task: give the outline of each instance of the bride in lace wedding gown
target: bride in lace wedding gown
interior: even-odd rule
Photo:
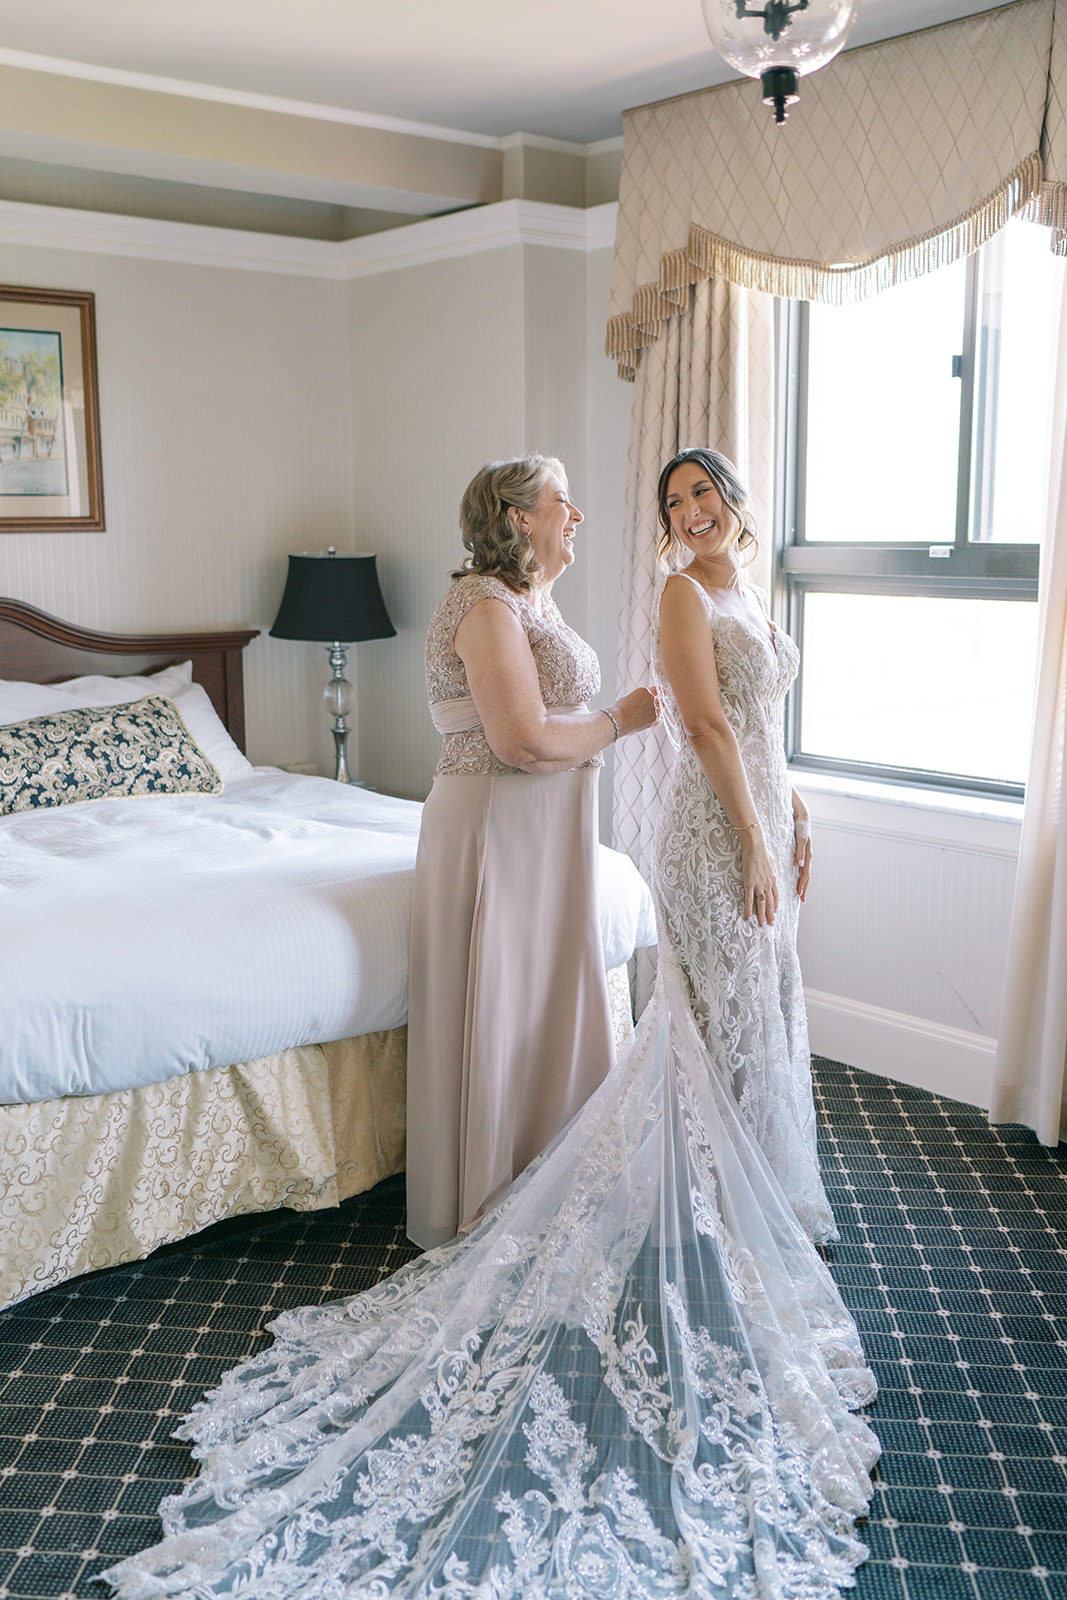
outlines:
[[[796,644],[769,621],[762,591],[739,583],[736,556],[755,540],[740,484],[725,457],[703,449],[684,451],[665,466],[660,479],[661,562],[672,567],[686,553],[690,563],[664,586],[658,633],[659,664],[674,690],[665,697],[665,723],[678,755],[657,824],[653,849],[653,883],[666,940],[684,974],[692,1015],[712,1057],[731,1082],[741,1112],[810,1238],[823,1242],[838,1236],[819,1173],[805,1007],[797,951],[798,914],[811,865],[807,811],[789,784],[782,736],[785,698],[798,669]],[[723,523],[731,538],[723,549]]]
[[[105,1574],[122,1595],[324,1600],[579,1600],[833,1600],[866,1555],[853,1523],[866,1512],[878,1443],[857,1410],[876,1394],[855,1327],[808,1235],[826,1236],[833,1223],[818,1174],[795,950],[795,884],[806,882],[807,846],[774,758],[782,695],[796,665],[792,645],[746,608],[749,593],[696,594],[691,577],[668,580],[661,649],[676,721],[688,732],[659,824],[654,882],[661,941],[657,986],[629,1047],[580,1113],[472,1232],[430,1252],[363,1295],[279,1317],[272,1349],[231,1372],[179,1431],[195,1443],[201,1475],[161,1507],[165,1539]],[[713,643],[722,707],[745,760],[740,779],[728,763],[716,798],[705,779],[707,727],[676,669],[696,638],[699,615]],[[692,552],[708,534],[697,518],[683,532]]]

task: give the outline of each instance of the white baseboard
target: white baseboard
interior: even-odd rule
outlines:
[[[820,991],[806,990],[811,1052],[873,1074],[883,1076],[988,1110],[991,1099],[995,1039]]]

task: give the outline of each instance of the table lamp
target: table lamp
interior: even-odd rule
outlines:
[[[379,586],[374,553],[340,553],[332,545],[324,552],[290,553],[287,578],[282,600],[270,634],[275,637],[327,643],[332,674],[323,697],[334,719],[332,729],[336,755],[335,780],[350,783],[346,747],[349,730],[346,719],[354,705],[353,688],[344,676],[348,647],[357,642],[395,636],[396,631],[389,616]]]

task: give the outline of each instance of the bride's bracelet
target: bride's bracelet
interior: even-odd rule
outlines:
[[[738,835],[748,831],[757,829],[760,826],[758,820],[749,824],[741,826],[733,825],[734,833]]]
[[[617,742],[621,734],[621,730],[618,722],[612,710],[606,708],[600,708],[603,714],[607,716],[612,724],[614,731],[614,738],[613,742]]]

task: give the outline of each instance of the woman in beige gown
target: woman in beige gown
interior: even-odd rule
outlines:
[[[470,1227],[568,1122],[606,1076],[614,1055],[596,902],[597,786],[602,750],[616,738],[651,725],[656,715],[653,695],[641,688],[600,712],[587,707],[601,685],[597,655],[560,617],[551,586],[573,560],[573,536],[581,520],[559,461],[533,456],[483,467],[462,497],[461,525],[468,558],[433,616],[427,640],[427,681],[431,715],[445,739],[422,821],[413,905],[408,1038],[407,1208],[409,1236],[427,1249]]]

